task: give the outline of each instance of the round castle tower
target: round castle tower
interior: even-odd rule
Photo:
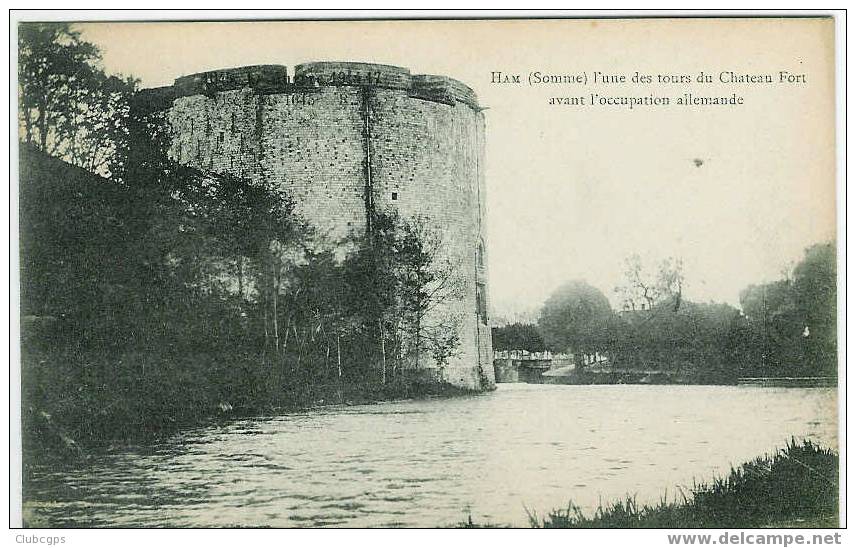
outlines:
[[[484,115],[471,88],[445,76],[413,75],[402,67],[352,62],[316,62],[297,65],[291,78],[283,65],[259,65],[194,74],[177,78],[173,86],[141,91],[136,100],[138,109],[163,112],[173,129],[171,156],[180,163],[206,171],[232,175],[286,189],[296,201],[296,212],[313,224],[331,246],[357,230],[365,230],[369,211],[398,211],[402,218],[420,217],[442,236],[444,254],[450,259],[464,289],[462,300],[448,304],[447,310],[460,318],[459,349],[442,372],[445,380],[460,387],[480,389],[493,388],[492,345],[488,317],[484,211]]]

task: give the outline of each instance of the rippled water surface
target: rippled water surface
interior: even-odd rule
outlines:
[[[251,419],[186,431],[163,443],[131,451],[97,455],[81,466],[37,469],[24,506],[32,521],[51,526],[190,527],[231,526],[443,526],[464,520],[469,513],[479,522],[526,525],[526,508],[540,513],[567,505],[569,499],[589,510],[604,502],[633,493],[641,503],[676,494],[679,488],[727,471],[729,467],[782,446],[792,436],[810,438],[837,448],[835,389],[701,386],[579,386],[501,385],[495,393],[470,397],[329,408],[297,414]]]

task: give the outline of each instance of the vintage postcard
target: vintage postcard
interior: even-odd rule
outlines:
[[[843,397],[839,247],[835,16],[334,20],[114,21],[20,13],[14,25],[13,78],[17,78],[16,165],[18,310],[12,392],[21,394],[12,416],[21,459],[11,524],[28,528],[384,528],[509,527],[720,529],[844,527],[839,400]]]

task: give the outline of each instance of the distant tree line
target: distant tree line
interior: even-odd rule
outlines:
[[[537,324],[517,324],[494,328],[494,346],[498,351],[513,349],[567,351],[577,355],[577,363],[583,363],[583,356],[598,354],[609,357],[613,367],[642,370],[679,371],[712,381],[728,381],[747,376],[837,376],[836,333],[836,257],[833,242],[811,245],[794,269],[781,280],[747,287],[740,294],[741,309],[722,303],[696,303],[684,299],[682,289],[684,280],[681,261],[673,259],[663,260],[654,276],[646,275],[637,256],[629,257],[625,264],[625,284],[615,289],[622,302],[621,310],[613,310],[606,295],[582,280],[568,282],[556,290],[544,304]]]

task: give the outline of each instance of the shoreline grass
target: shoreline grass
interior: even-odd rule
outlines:
[[[797,442],[793,437],[784,449],[754,459],[730,470],[729,474],[704,483],[694,485],[690,493],[682,495],[682,500],[667,501],[664,496],[656,505],[638,504],[633,496],[599,507],[590,517],[572,503],[566,508],[553,510],[541,517],[529,511],[529,525],[538,528],[748,528],[771,527],[838,527],[838,473],[839,457],[835,451],[821,447],[808,440]]]

